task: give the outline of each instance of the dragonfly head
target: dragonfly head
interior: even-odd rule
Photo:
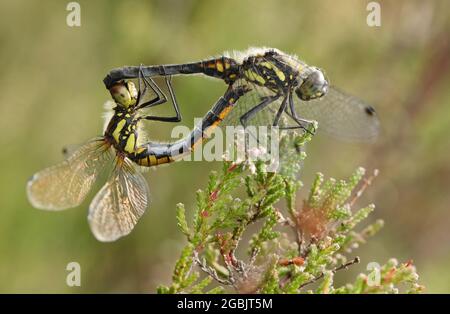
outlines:
[[[109,89],[112,96],[116,103],[120,106],[126,108],[135,105],[137,100],[138,94],[135,84],[131,81],[122,80],[117,82]]]
[[[329,83],[323,71],[318,68],[313,67],[311,73],[308,73],[306,77],[301,84],[297,87],[295,91],[298,97],[302,100],[306,101],[320,98],[328,92],[328,87]]]

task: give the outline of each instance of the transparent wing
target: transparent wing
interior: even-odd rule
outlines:
[[[340,139],[352,141],[371,141],[375,140],[379,132],[379,121],[376,113],[373,108],[356,97],[348,95],[332,86],[325,96],[318,100],[306,101],[302,101],[295,95],[293,95],[296,110],[299,117],[308,120],[316,120],[319,124],[319,131]],[[238,100],[228,117],[224,120],[223,124],[228,125],[239,125],[241,116],[259,104],[265,97],[269,97],[275,94],[266,88],[250,84],[251,91]],[[282,96],[248,120],[248,125],[272,125],[277,112],[281,105],[283,98]],[[279,124],[280,127],[291,126],[295,125],[294,121],[285,113],[283,113]]]
[[[240,118],[246,113],[262,102],[267,97],[271,97],[275,96],[275,93],[266,88],[254,84],[241,81],[238,81],[234,84],[243,84],[251,90],[237,100],[233,108],[229,114],[222,123],[224,125],[232,125],[234,126],[241,125]],[[257,113],[247,120],[247,126],[271,126],[278,110],[281,107],[282,97],[272,102],[263,109],[257,112]],[[280,121],[280,125],[287,124],[285,114],[282,114],[283,119]]]
[[[114,241],[123,236],[129,234],[145,211],[149,203],[149,195],[147,182],[141,173],[139,173],[133,164],[128,158],[123,159],[117,159],[116,165],[107,182],[98,193],[90,204],[88,220],[92,231],[95,237],[100,241],[107,242]]]
[[[302,152],[304,152],[304,147],[299,145],[299,141],[304,135],[304,129],[291,129],[287,130],[279,130],[277,141],[278,141],[278,161],[274,161],[278,166],[275,171],[287,175],[297,172],[302,165]],[[247,112],[262,102],[265,98],[275,96],[275,93],[263,87],[247,83],[247,86],[250,87],[250,92],[239,98],[230,114],[224,120],[221,125],[228,125],[237,126],[241,125],[240,118]],[[248,119],[246,123],[247,127],[256,126],[272,126],[276,115],[282,103],[282,97],[280,97]],[[247,129],[248,134],[252,135],[259,140],[258,145],[266,145],[266,151],[273,153],[271,144],[274,139],[270,138],[272,133],[268,130],[267,140],[261,140],[261,134],[255,129]],[[279,127],[286,127],[295,125],[294,121],[290,118],[287,114],[283,113],[279,122]],[[271,155],[271,159],[277,156]],[[275,168],[271,167],[271,172]]]
[[[110,152],[109,147],[101,137],[90,141],[82,146],[77,150],[67,159],[59,164],[45,169],[37,173],[28,181],[27,188],[27,195],[30,202],[33,206],[40,209],[55,210],[60,210],[75,207],[81,204],[102,170],[110,158]]]
[[[334,88],[330,88],[329,92],[319,100],[305,102],[300,100],[297,96],[293,95],[294,104],[298,117],[308,120],[316,120],[319,124],[319,131],[338,138],[351,141],[373,141],[379,133],[379,121],[374,109],[357,98],[348,95]],[[244,82],[239,81],[235,84],[247,84],[251,91],[242,96],[236,103],[233,109],[221,124],[225,125],[240,125],[242,116],[260,104],[265,99],[275,96],[275,93],[266,88]],[[304,130],[298,128],[282,131],[280,141],[280,170],[289,169],[295,162],[300,166],[299,155],[305,149],[297,144],[299,138],[304,134]],[[282,104],[283,95],[247,119],[246,126],[271,126]],[[278,124],[281,128],[299,125],[284,111]],[[289,110],[289,103],[286,108]]]
[[[314,100],[306,102],[301,100],[295,96],[294,99],[298,115],[304,119],[315,120],[319,123],[318,132],[324,132],[331,136],[346,140],[355,141],[371,141],[375,140],[379,132],[379,120],[373,108],[357,98],[346,94],[334,88],[330,88],[327,94],[319,100]]]

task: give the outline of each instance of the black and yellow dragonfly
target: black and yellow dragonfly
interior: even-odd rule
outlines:
[[[88,219],[94,235],[101,241],[113,241],[129,233],[147,208],[149,201],[148,186],[143,176],[135,165],[149,167],[172,162],[192,152],[195,146],[209,136],[212,130],[220,124],[249,126],[249,124],[278,126],[286,130],[308,130],[313,119],[318,121],[321,129],[341,138],[366,141],[376,137],[379,125],[374,109],[354,97],[345,94],[329,86],[328,80],[322,70],[308,65],[297,58],[275,49],[255,49],[232,57],[226,56],[189,64],[129,67],[125,67],[113,70],[105,77],[104,82],[115,101],[114,113],[102,137],[91,140],[75,152],[64,162],[36,173],[30,180],[27,186],[28,197],[33,206],[44,209],[60,210],[80,205],[103,169],[111,162],[114,166],[108,180],[90,203]],[[139,128],[141,120],[177,122],[182,119],[171,82],[172,75],[199,73],[222,79],[228,85],[228,89],[187,137],[171,143],[148,142],[142,141],[142,132]],[[144,110],[167,102],[167,97],[153,80],[152,76],[164,76],[175,114],[169,117],[147,115]],[[139,92],[133,82],[126,80],[138,78]],[[146,99],[148,94],[157,95],[151,99]],[[289,125],[287,120],[295,123]]]
[[[181,116],[171,83],[171,77],[166,77],[166,82],[175,112],[174,116],[168,117],[147,115],[144,109],[167,103],[167,97],[151,78],[145,78],[140,70],[139,79],[139,92],[132,81],[119,80],[108,86],[115,103],[114,112],[106,127],[103,136],[92,139],[78,149],[61,163],[43,170],[32,176],[27,185],[28,199],[35,208],[55,211],[75,207],[81,204],[93,186],[103,169],[112,164],[113,168],[106,183],[96,195],[90,204],[88,218],[91,229],[96,238],[101,241],[113,241],[130,233],[148,206],[149,202],[148,186],[144,177],[139,171],[137,165],[149,167],[172,162],[185,155],[190,154],[196,144],[206,138],[211,130],[215,128],[240,96],[245,93],[245,89],[229,87],[203,119],[201,123],[195,127],[187,137],[171,143],[149,142],[142,143],[140,124],[142,120],[169,122],[177,122],[181,120]],[[148,99],[147,95],[154,95],[153,99]]]
[[[119,80],[132,78],[136,78],[141,70],[145,77],[201,74],[223,80],[226,84],[234,86],[243,86],[250,91],[238,100],[231,113],[223,124],[230,125],[236,125],[240,124],[244,126],[255,125],[277,126],[283,130],[309,130],[313,120],[319,123],[319,132],[323,131],[334,137],[341,139],[353,141],[373,141],[379,133],[379,121],[374,108],[357,98],[349,95],[330,85],[324,71],[314,66],[310,66],[297,57],[272,48],[251,48],[244,52],[226,53],[218,57],[201,61],[181,64],[158,65],[141,67],[131,66],[114,69],[105,77],[104,82],[107,88]]]

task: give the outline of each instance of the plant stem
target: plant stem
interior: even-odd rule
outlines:
[[[353,260],[339,266],[333,269],[332,272],[335,273],[340,270],[345,269],[354,264],[356,264],[360,262],[360,258],[358,256],[353,259]],[[299,289],[303,288],[305,286],[313,283],[319,280],[324,277],[325,274],[322,272],[321,274],[310,280],[300,285]]]

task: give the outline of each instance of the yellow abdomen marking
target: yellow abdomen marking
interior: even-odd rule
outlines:
[[[203,131],[203,135],[204,133],[205,137],[208,137],[209,138],[220,122],[221,121],[215,121],[212,125]],[[200,143],[203,139],[202,137],[202,140],[199,140]]]
[[[157,160],[155,156],[154,155],[150,155],[149,158],[150,165],[157,165]]]
[[[162,164],[169,163],[170,161],[168,157],[166,156],[164,156],[157,159],[157,164]]]
[[[138,160],[138,164],[142,166],[150,166],[157,165],[157,161],[155,156],[154,155],[151,155],[147,156]]]
[[[220,111],[219,118],[222,120],[227,116],[233,107],[232,106],[228,106],[230,107],[226,107],[221,113]]]
[[[217,71],[222,72],[224,71],[224,68],[222,62],[218,61],[216,65]]]

